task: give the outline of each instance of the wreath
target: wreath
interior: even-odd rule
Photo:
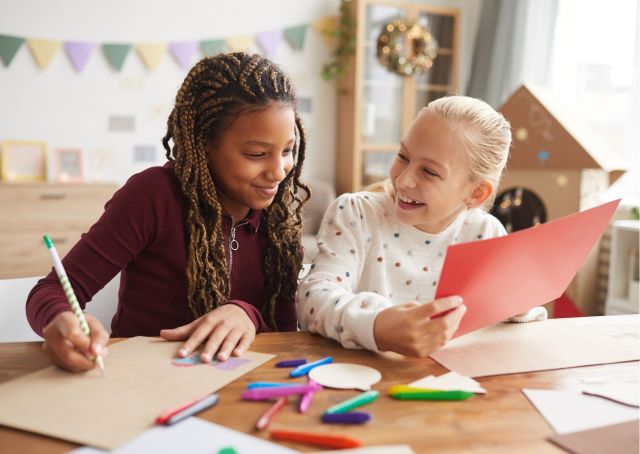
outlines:
[[[409,24],[402,20],[395,20],[384,25],[378,37],[377,44],[377,57],[380,63],[390,71],[403,76],[416,75],[429,70],[433,65],[433,61],[436,57],[438,44],[433,35],[418,24]],[[404,45],[408,41],[409,55],[405,57]]]

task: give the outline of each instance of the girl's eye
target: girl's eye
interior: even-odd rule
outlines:
[[[258,159],[263,157],[267,154],[265,153],[259,152],[255,153],[251,152],[246,152],[245,155],[246,156],[251,159]]]
[[[403,154],[399,152],[397,155],[397,158],[402,161],[407,162],[408,162],[408,161],[407,157],[403,155]]]
[[[284,157],[285,156],[286,156],[292,153],[293,153],[293,149],[285,149],[285,151],[284,149],[282,153]]]
[[[438,177],[438,174],[427,168],[423,168],[422,171],[426,174],[430,176]]]

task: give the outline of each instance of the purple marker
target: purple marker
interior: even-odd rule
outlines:
[[[330,414],[326,413],[322,415],[322,422],[327,423],[350,424],[361,424],[366,422],[370,420],[371,418],[370,414],[365,412],[349,412],[345,413],[335,414]]]
[[[283,368],[296,367],[307,363],[306,359],[302,358],[300,359],[296,359],[284,360],[279,362],[275,364],[276,367]]]

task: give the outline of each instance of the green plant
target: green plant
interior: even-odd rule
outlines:
[[[632,207],[630,213],[630,218],[635,220],[639,220],[640,218],[640,208],[638,207]]]
[[[348,67],[355,52],[355,34],[356,22],[353,16],[351,6],[351,0],[341,0],[340,7],[340,15],[338,25],[334,31],[324,31],[326,35],[336,38],[336,46],[333,52],[331,61],[324,65],[320,76],[325,80],[330,80],[337,79],[342,76]]]

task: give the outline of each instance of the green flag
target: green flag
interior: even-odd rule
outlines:
[[[24,38],[20,38],[6,35],[0,35],[0,58],[5,66],[8,67],[17,52],[24,41]]]
[[[127,56],[131,48],[131,44],[103,44],[102,49],[105,56],[112,68],[119,72],[120,71]]]
[[[224,40],[210,40],[206,41],[200,41],[200,49],[203,55],[208,56],[212,56],[217,54],[226,50],[227,47]]]
[[[293,49],[300,50],[303,48],[307,29],[309,27],[306,25],[299,25],[301,26],[290,27],[285,29],[284,32],[285,39],[286,39]]]

